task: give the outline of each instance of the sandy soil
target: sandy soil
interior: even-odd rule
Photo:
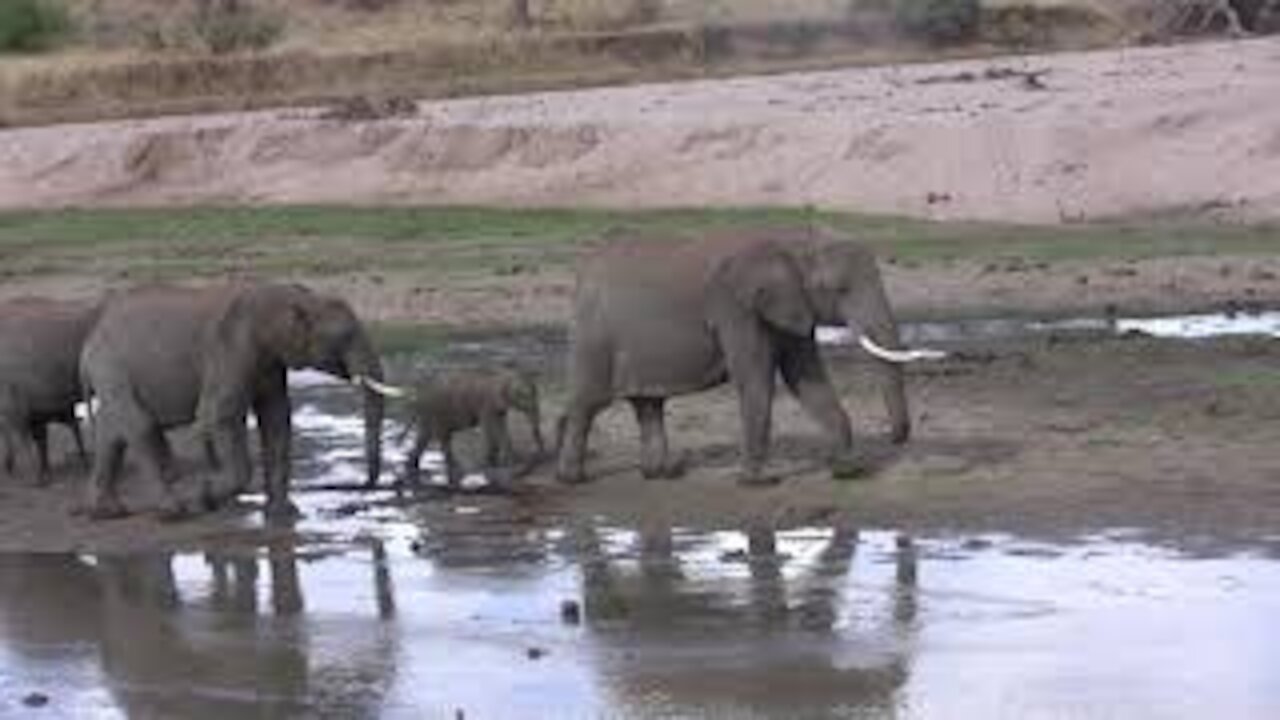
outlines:
[[[536,491],[524,499],[474,497],[428,501],[413,512],[428,527],[450,527],[470,520],[456,511],[460,505],[488,505],[487,522],[564,522],[592,517],[623,526],[739,527],[756,522],[784,526],[843,522],[924,532],[1003,531],[1046,537],[1068,537],[1092,531],[1130,528],[1182,546],[1275,543],[1280,509],[1275,497],[1280,474],[1275,428],[1280,419],[1279,344],[1259,338],[1197,343],[1123,338],[1093,342],[1011,341],[972,349],[945,363],[913,371],[909,382],[917,433],[909,445],[895,449],[884,440],[884,417],[867,365],[843,354],[831,359],[837,382],[853,414],[857,436],[875,470],[865,481],[835,482],[824,469],[822,439],[791,399],[781,399],[775,409],[775,463],[785,482],[775,489],[752,490],[735,487],[738,422],[734,398],[727,390],[675,400],[669,424],[675,447],[693,461],[690,473],[679,481],[645,481],[638,475],[636,430],[628,408],[617,405],[597,422],[589,470],[597,481],[575,489],[556,485],[545,466],[528,479]],[[0,516],[0,547],[7,549],[136,548],[160,545],[197,546],[262,540],[264,531],[251,510],[230,511],[177,524],[163,524],[147,517],[97,524],[70,515],[83,486],[79,469],[68,465],[52,490],[38,490],[10,480],[0,492],[9,511]],[[376,520],[380,511],[356,494],[323,499],[303,492],[311,518],[308,532],[347,532]],[[147,506],[147,489],[134,486],[130,492],[139,508]]]
[[[424,103],[416,118],[363,122],[326,121],[311,111],[270,112],[7,130],[0,133],[0,207],[235,202],[382,202],[624,206],[806,204],[927,216],[1052,222],[1177,211],[1251,219],[1280,217],[1280,39],[1262,40],[983,61],[893,67]],[[1038,72],[1036,83],[1009,69]]]

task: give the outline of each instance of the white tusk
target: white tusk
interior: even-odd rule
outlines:
[[[410,394],[406,389],[386,384],[365,376],[358,375],[352,378],[352,384],[361,385],[385,397],[394,398],[402,398],[406,397]]]
[[[862,334],[859,338],[859,345],[871,355],[887,362],[902,364],[923,360],[940,360],[947,357],[947,353],[942,351],[929,349],[897,350],[892,350],[882,347],[874,342],[871,338]]]
[[[82,401],[75,404],[73,412],[76,418],[81,421],[90,421],[97,414],[99,407],[99,400],[95,395],[86,402]]]

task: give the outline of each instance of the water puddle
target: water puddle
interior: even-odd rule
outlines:
[[[706,532],[672,529],[643,531],[584,524],[577,528],[500,525],[453,534],[374,537],[337,555],[283,546],[252,552],[130,556],[0,555],[0,714],[10,715],[45,696],[42,717],[440,717],[1028,717],[1275,717],[1280,710],[1280,687],[1271,681],[1276,655],[1270,633],[1280,604],[1280,563],[1250,555],[1198,560],[1106,536],[1063,547],[1004,537],[910,539],[888,532],[823,528]]]
[[[1280,337],[1280,312],[1236,313],[1203,314],[1157,317],[1093,317],[1046,320],[1007,318],[990,318],[904,324],[902,331],[903,340],[908,345],[923,345],[942,342],[966,342],[1050,335],[1101,335],[1118,336],[1138,334],[1161,338],[1194,340],[1246,335]],[[846,328],[825,327],[818,330],[819,342],[836,345],[849,344],[853,338]]]

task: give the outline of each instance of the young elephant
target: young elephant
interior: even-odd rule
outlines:
[[[479,426],[482,431],[485,464],[490,467],[510,466],[514,456],[507,420],[508,410],[515,410],[524,414],[530,424],[538,456],[544,454],[545,448],[541,432],[538,390],[533,376],[511,368],[469,368],[443,371],[422,379],[410,389],[382,384],[366,377],[366,387],[387,397],[408,398],[411,405],[411,424],[408,429],[416,431],[414,444],[406,461],[406,482],[411,485],[419,484],[419,463],[422,455],[432,441],[440,444],[446,467],[446,476],[451,485],[456,485],[462,476],[451,444],[454,433]]]
[[[61,422],[72,429],[82,461],[85,455],[73,408],[83,396],[78,370],[78,360],[87,335],[100,314],[101,307],[97,303],[31,298],[20,298],[0,304],[0,470],[11,472],[18,470],[28,473],[41,485],[48,481],[47,425]]]

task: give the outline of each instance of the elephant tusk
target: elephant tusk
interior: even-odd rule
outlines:
[[[353,385],[361,385],[378,394],[390,398],[402,398],[406,397],[410,394],[406,389],[386,384],[365,376],[359,375],[352,378]]]
[[[99,406],[99,402],[96,396],[86,401],[77,402],[74,406],[73,413],[78,420],[87,422],[92,420],[97,413]]]
[[[866,335],[860,335],[859,340],[860,346],[871,355],[887,362],[902,364],[923,360],[940,360],[947,357],[947,353],[942,351],[929,349],[897,350],[888,349],[879,345]]]

